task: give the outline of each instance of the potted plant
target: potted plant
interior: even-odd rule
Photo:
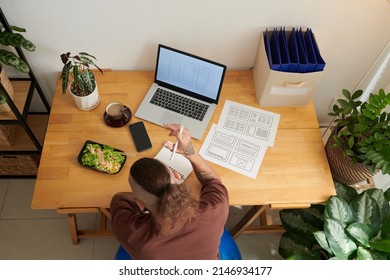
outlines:
[[[390,104],[390,93],[386,93],[381,88],[377,94],[371,93],[367,101],[362,103],[359,99],[364,91],[358,90],[351,94],[348,90],[344,89],[342,92],[345,98],[336,100],[339,103],[334,105],[329,115],[335,117],[336,126],[326,145],[326,150],[333,177],[337,181],[348,185],[355,184],[366,179],[371,176],[377,171],[381,170],[383,174],[390,174],[390,113],[386,111]]]
[[[18,47],[23,48],[28,51],[34,51],[36,47],[31,41],[27,40],[24,36],[19,33],[8,32],[4,28],[0,28],[0,44],[3,48],[0,48],[0,79],[1,83],[8,94],[12,99],[14,92],[12,85],[9,80],[5,72],[3,65],[7,65],[21,72],[26,73],[30,71],[29,67],[25,61],[15,54],[7,49],[8,46],[14,47]],[[10,109],[8,105],[6,104],[7,100],[7,96],[0,88],[0,111],[9,111]],[[18,32],[27,32],[24,28],[14,26],[10,26],[12,30]]]
[[[335,183],[337,195],[329,197],[325,205],[314,205],[307,209],[286,209],[279,212],[282,223],[286,231],[281,238],[279,246],[279,254],[286,259],[315,259],[319,260],[334,259],[342,259],[346,260],[355,259],[390,259],[390,218],[389,211],[390,189],[384,192],[380,189],[369,189],[359,193],[354,189],[346,185]]]
[[[95,63],[96,58],[93,56],[85,52],[80,52],[76,55],[72,56],[70,52],[61,54],[61,60],[64,64],[61,75],[62,83],[62,90],[64,94],[69,86],[69,90],[74,98],[78,108],[84,110],[90,110],[96,107],[99,103],[100,99],[94,74],[90,68],[91,65],[95,66],[103,75],[103,72]],[[72,80],[69,79],[71,76]]]

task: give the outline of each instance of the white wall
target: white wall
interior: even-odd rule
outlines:
[[[353,90],[390,39],[389,17],[390,11],[390,0],[199,0],[78,0],[58,1],[54,0],[1,0],[1,7],[11,24],[27,28],[26,36],[38,46],[34,53],[26,53],[30,63],[50,100],[56,83],[56,76],[62,65],[58,56],[63,52],[71,52],[86,51],[97,56],[99,67],[117,69],[154,70],[156,47],[159,42],[224,63],[231,69],[247,69],[253,66],[259,39],[260,32],[266,28],[286,26],[312,27],[322,54],[327,64],[324,75],[314,97],[318,116],[322,123],[328,122],[327,112],[329,104],[335,96],[339,96],[342,88]]]

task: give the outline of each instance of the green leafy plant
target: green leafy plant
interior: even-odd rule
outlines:
[[[389,203],[390,189],[384,193],[381,189],[370,189],[359,193],[352,188],[339,183],[335,183],[337,195],[329,197],[325,205],[314,205],[307,209],[280,210],[280,218],[286,231],[281,238],[279,246],[279,254],[286,259],[342,259],[346,260],[355,259],[390,259],[390,226]]]
[[[8,47],[17,47],[22,48],[28,51],[35,51],[36,47],[31,41],[27,40],[24,36],[19,33],[9,32],[4,29],[5,28],[0,28],[0,46],[1,44],[0,53],[0,63],[12,67],[18,71],[25,73],[27,73],[30,71],[29,67],[26,62],[14,53],[6,48]],[[5,93],[0,90],[0,104],[6,103],[7,99]],[[16,26],[11,26],[11,30],[18,32],[26,32],[25,28],[21,28]],[[0,68],[2,67],[0,64]]]
[[[0,44],[4,47],[10,46],[23,48],[28,51],[35,51],[36,47],[32,42],[28,40],[19,33],[9,32],[3,29],[0,29]],[[28,73],[30,69],[29,68],[25,61],[20,58],[12,52],[3,48],[0,51],[0,62],[10,66],[21,72]],[[12,26],[12,31],[23,32],[27,31],[23,28]]]
[[[70,77],[73,79],[71,83],[70,89],[72,93],[78,96],[86,96],[90,94],[95,90],[96,84],[94,73],[91,71],[90,66],[93,65],[103,74],[103,72],[95,63],[96,58],[92,55],[85,52],[80,52],[76,55],[72,56],[70,52],[61,54],[60,58],[64,65],[62,71],[61,75],[62,83],[62,90],[64,94],[67,88],[70,81]]]
[[[390,174],[390,113],[384,110],[390,105],[390,93],[386,93],[381,88],[377,94],[371,93],[368,100],[363,103],[359,99],[364,91],[358,90],[352,94],[345,88],[342,92],[345,98],[336,100],[339,103],[334,105],[331,112],[327,114],[335,117],[336,127],[336,133],[332,136],[335,142],[334,147],[340,147],[344,154],[352,159],[353,162],[359,162],[364,164],[370,166],[371,172],[375,172],[377,170],[381,170],[383,174]]]

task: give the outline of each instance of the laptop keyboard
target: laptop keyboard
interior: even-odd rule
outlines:
[[[150,101],[150,103],[154,104],[161,107],[178,113],[183,115],[197,120],[202,121],[204,117],[209,106],[207,105],[193,100],[176,94],[167,90],[162,89],[158,88]]]

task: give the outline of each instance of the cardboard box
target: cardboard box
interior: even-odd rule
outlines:
[[[257,100],[261,106],[275,107],[292,106],[306,106],[310,100],[323,75],[324,71],[320,71],[307,73],[298,73],[275,71],[270,69],[264,43],[264,33],[262,33],[259,45],[253,72],[254,82]]]

